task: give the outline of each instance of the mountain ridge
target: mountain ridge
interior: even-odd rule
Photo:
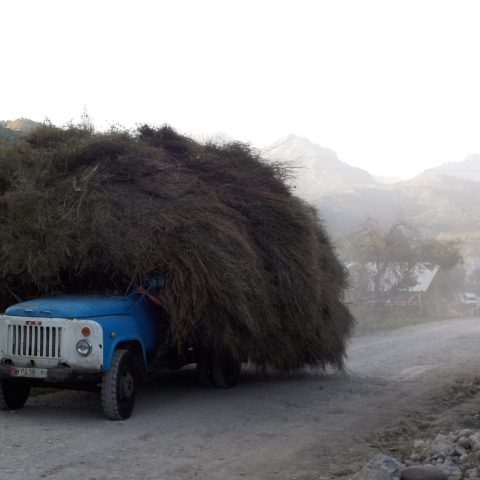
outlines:
[[[26,118],[19,118],[15,120],[0,120],[0,144],[6,144],[14,142],[20,138],[23,135],[42,124]]]
[[[480,182],[480,154],[470,154],[460,161],[452,162],[447,162],[427,170],[425,172],[429,172],[433,171],[458,178]]]
[[[300,175],[294,180],[295,193],[313,204],[318,210],[332,235],[339,237],[345,237],[357,230],[368,217],[376,218],[382,226],[387,227],[400,219],[407,220],[429,235],[449,234],[458,235],[480,232],[480,184],[475,175],[460,175],[465,166],[476,168],[478,163],[480,181],[480,156],[471,156],[460,162],[452,162],[456,168],[438,166],[424,171],[409,179],[387,184],[376,181],[373,175],[365,170],[355,168],[341,161],[333,150],[316,145],[307,139],[292,134],[274,143],[270,148],[263,151],[266,157],[298,164],[301,163]]]
[[[314,143],[308,139],[291,133],[261,151],[265,158],[286,163],[291,169],[294,174],[293,185],[298,195],[309,201],[314,201],[318,196],[319,192],[328,192],[348,189],[358,185],[373,185],[377,183],[371,174],[365,170],[350,165],[340,160],[334,150],[326,148]]]

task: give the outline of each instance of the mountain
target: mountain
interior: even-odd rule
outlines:
[[[18,132],[15,131],[5,127],[0,123],[0,144],[5,143],[7,143],[15,141],[19,136]]]
[[[404,180],[404,178],[400,177],[395,177],[376,175],[372,175],[374,179],[377,183],[388,185],[398,183]]]
[[[0,144],[10,143],[13,142],[19,138],[24,134],[41,125],[40,123],[29,119],[23,118],[18,118],[20,119],[12,120],[0,121]]]
[[[359,185],[376,185],[375,180],[367,171],[351,166],[340,160],[334,151],[316,144],[305,138],[291,134],[262,150],[263,156],[272,160],[284,162],[291,167],[294,176],[293,181],[297,194],[309,201],[315,202],[322,196],[329,192],[344,191]]]
[[[14,131],[23,132],[27,132],[41,125],[41,123],[25,118],[18,118],[20,119],[12,120],[0,121],[0,125],[6,128]]]
[[[337,237],[345,237],[358,230],[368,217],[374,217],[383,227],[389,227],[392,223],[401,219],[409,221],[429,236],[445,233],[457,235],[466,235],[480,232],[480,155],[467,157],[463,162],[445,164],[425,172],[409,180],[393,182],[393,179],[377,179],[364,170],[353,167],[340,160],[334,151],[315,144],[305,138],[290,135],[263,150],[262,154],[268,158],[285,162],[290,165],[297,176],[292,182],[296,188],[295,193],[317,207],[331,234]]]
[[[359,186],[344,192],[332,192],[319,198],[315,203],[332,234],[336,236],[345,236],[355,232],[369,216],[377,219],[381,226],[387,227],[400,219],[407,220],[429,236],[433,236],[444,233],[462,235],[480,231],[480,186],[478,182],[461,179],[434,172],[426,172],[410,180],[391,185]]]
[[[480,182],[480,155],[476,154],[468,155],[463,161],[445,163],[431,169],[427,170],[427,172],[434,172],[452,176],[458,178]]]
[[[420,225],[424,225],[438,233],[442,232],[458,234],[468,232],[480,231],[480,182],[459,178],[433,171],[424,173],[406,182],[401,183],[399,187],[403,194],[416,202],[419,211],[415,214],[415,221]]]

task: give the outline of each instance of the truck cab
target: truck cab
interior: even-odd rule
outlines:
[[[156,285],[151,283],[146,290],[136,291],[127,296],[94,294],[78,295],[64,294],[25,301],[9,307],[0,318],[0,408],[4,410],[19,409],[25,404],[32,386],[41,386],[92,390],[100,390],[103,410],[108,419],[121,420],[129,417],[133,411],[137,384],[160,368],[178,368],[191,363],[196,363],[197,380],[202,386],[231,387],[236,384],[240,371],[240,363],[224,352],[207,352],[201,348],[190,345],[180,351],[169,342],[168,320],[161,306],[150,299],[149,291]]]

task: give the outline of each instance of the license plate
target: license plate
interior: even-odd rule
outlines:
[[[47,378],[47,369],[34,368],[12,367],[11,372],[11,376],[14,377],[39,378]]]

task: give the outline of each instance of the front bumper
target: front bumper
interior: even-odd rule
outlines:
[[[0,365],[0,379],[17,379],[23,382],[28,382],[37,385],[59,384],[72,383],[97,383],[101,381],[103,375],[97,370],[77,370],[66,367],[58,368],[47,368],[47,377],[39,379],[40,378],[16,377],[12,376],[12,370],[16,367],[13,365]]]

